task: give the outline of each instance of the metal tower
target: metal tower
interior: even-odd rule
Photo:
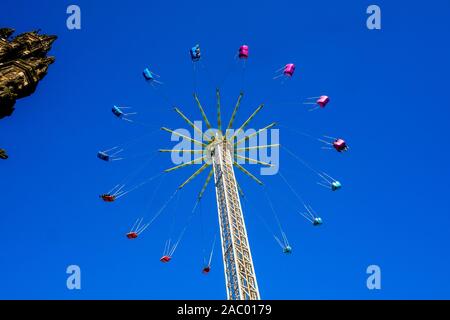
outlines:
[[[248,239],[238,191],[238,188],[233,169],[233,150],[232,145],[217,134],[212,152],[212,159],[215,181],[215,187],[221,238],[221,242],[226,282],[227,296],[229,300],[259,300],[260,296],[259,292]]]
[[[204,133],[176,107],[175,110],[189,126],[202,135],[204,141],[199,141],[170,129],[163,127],[162,130],[169,132],[176,136],[190,141],[201,148],[190,150],[161,149],[160,152],[169,152],[199,154],[203,155],[190,161],[165,170],[165,172],[170,172],[190,165],[202,163],[201,167],[179,186],[180,190],[208,167],[212,167],[198,196],[197,204],[200,201],[213,175],[215,183],[216,196],[221,237],[221,241],[227,293],[227,299],[232,300],[260,300],[259,292],[239,195],[242,192],[236,180],[233,167],[237,168],[262,186],[262,182],[239,164],[236,159],[271,167],[271,164],[242,156],[238,152],[262,148],[279,147],[279,144],[237,148],[239,146],[260,133],[273,127],[276,123],[271,124],[251,134],[247,135],[236,141],[239,133],[243,133],[249,123],[264,106],[260,105],[252,114],[233,134],[229,135],[227,131],[231,129],[244,93],[240,94],[225,132],[222,132],[220,94],[217,89],[217,121],[218,125],[214,135],[210,133]],[[207,128],[213,129],[196,94],[193,94]]]

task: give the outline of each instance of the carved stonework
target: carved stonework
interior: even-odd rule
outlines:
[[[8,156],[5,150],[4,149],[0,149],[0,159],[6,160],[7,158],[8,160]]]
[[[38,31],[28,32],[11,39],[10,38],[14,30],[6,28],[0,28],[0,119],[12,114],[16,100],[31,95],[35,90],[40,80],[44,78],[47,73],[49,65],[55,61],[55,57],[46,57],[57,36],[38,35]]]

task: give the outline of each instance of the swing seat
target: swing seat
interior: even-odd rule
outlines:
[[[318,100],[315,102],[322,108],[323,108],[329,103],[330,99],[328,96],[320,96]]]
[[[210,272],[211,268],[210,266],[207,266],[203,268],[202,273],[204,274],[208,274]]]
[[[104,194],[100,196],[103,200],[103,201],[108,202],[114,202],[116,198],[114,195]]]
[[[319,226],[323,224],[323,222],[321,218],[319,217],[315,218],[314,217],[313,224],[315,226]]]
[[[147,68],[145,68],[143,72],[143,74],[144,78],[148,81],[150,81],[154,80],[154,76],[151,71]]]
[[[126,234],[126,237],[129,239],[136,239],[138,236],[139,235],[135,232],[130,232]]]
[[[339,152],[347,151],[348,147],[346,143],[343,139],[338,139],[333,142],[333,147]]]
[[[242,59],[247,59],[249,55],[249,47],[246,45],[242,45],[239,49],[239,58]]]
[[[334,191],[339,190],[342,186],[340,182],[338,181],[334,181],[331,183],[331,187],[332,191]]]
[[[116,116],[118,117],[122,117],[123,116],[123,112],[116,106],[115,105],[112,109],[112,113]]]
[[[199,61],[201,57],[200,47],[198,44],[190,49],[190,53],[191,59],[194,63],[195,62]]]
[[[105,161],[109,161],[110,159],[109,155],[105,154],[107,153],[102,152],[98,152],[97,157],[102,160]]]
[[[283,247],[283,253],[288,254],[292,253],[292,247],[288,246],[287,245],[284,249]]]
[[[166,256],[164,256],[159,260],[164,263],[168,263],[171,259],[171,257],[169,256],[164,255]]]
[[[283,72],[285,76],[292,77],[294,73],[295,69],[295,64],[289,63],[291,64],[287,64],[284,68],[284,71]]]

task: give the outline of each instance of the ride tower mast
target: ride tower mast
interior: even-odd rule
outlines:
[[[218,217],[220,229],[222,253],[225,275],[227,295],[229,300],[259,300],[260,296],[249,243],[236,180],[233,167],[234,162],[233,147],[231,143],[218,132],[213,143],[207,148],[210,153],[214,174]]]
[[[279,147],[279,144],[237,148],[243,143],[276,125],[274,122],[269,125],[237,140],[238,134],[243,132],[250,122],[264,106],[259,105],[250,116],[232,135],[228,134],[231,129],[243,96],[243,91],[239,96],[228,125],[224,133],[222,132],[221,119],[220,93],[217,88],[217,129],[213,129],[208,119],[196,93],[194,93],[194,97],[208,131],[204,134],[179,108],[175,108],[176,113],[192,128],[203,136],[204,141],[193,139],[176,131],[163,127],[161,129],[181,138],[186,139],[199,146],[199,150],[160,149],[159,152],[203,154],[193,160],[165,170],[166,173],[196,164],[202,163],[204,164],[179,186],[180,190],[207,168],[212,167],[197,198],[196,208],[202,197],[214,174],[214,177],[221,241],[227,296],[228,300],[260,300],[260,296],[242,209],[239,194],[242,192],[236,180],[233,166],[262,186],[262,182],[238,163],[236,159],[242,159],[251,163],[255,163],[265,166],[273,166],[271,164],[242,156],[236,152],[271,147]]]

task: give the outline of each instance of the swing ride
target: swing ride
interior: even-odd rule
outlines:
[[[134,239],[138,238],[138,237],[149,225],[149,223],[142,225],[141,225],[143,221],[143,218],[138,218],[135,223],[131,229],[126,235],[127,238],[131,240]]]
[[[200,46],[198,44],[196,45],[190,49],[190,53],[191,59],[193,62],[196,62],[200,60],[201,56]]]
[[[313,111],[318,109],[321,108],[325,108],[328,103],[330,102],[330,98],[328,96],[324,95],[317,97],[310,97],[306,99],[310,101],[304,102],[304,104],[309,105],[313,105],[314,107],[308,111]],[[310,100],[315,100],[315,102],[311,102]]]
[[[322,179],[322,181],[317,183],[317,184],[329,189],[333,190],[331,191],[336,191],[342,188],[342,184],[338,181],[333,178],[327,174],[323,172],[322,173],[318,173],[318,174]]]
[[[160,261],[165,264],[170,263],[188,227],[195,216],[207,188],[212,180],[215,189],[222,254],[226,284],[227,298],[231,300],[260,300],[260,295],[242,208],[241,199],[249,203],[235,177],[235,170],[239,171],[262,187],[278,230],[274,233],[270,225],[260,216],[258,210],[252,210],[262,221],[267,230],[272,234],[275,241],[280,247],[283,254],[290,255],[293,251],[266,186],[261,180],[245,168],[243,164],[255,164],[265,167],[272,167],[272,163],[264,162],[254,158],[241,155],[240,151],[245,152],[252,150],[280,148],[284,150],[320,179],[317,184],[332,191],[340,190],[342,186],[340,182],[324,172],[316,169],[284,146],[275,144],[246,147],[246,143],[251,139],[266,133],[278,124],[274,122],[250,134],[244,131],[263,108],[265,104],[259,104],[243,123],[233,128],[244,94],[244,90],[239,94],[226,127],[222,123],[221,90],[216,88],[216,111],[217,121],[215,129],[207,116],[198,94],[194,91],[193,97],[203,122],[209,130],[205,133],[176,106],[172,110],[191,128],[200,135],[201,139],[193,138],[165,126],[160,129],[195,145],[195,149],[158,149],[159,153],[174,154],[183,154],[190,153],[194,159],[166,169],[157,175],[149,178],[138,184],[130,187],[130,181],[138,175],[143,168],[137,169],[109,191],[99,196],[105,202],[114,202],[128,194],[165,174],[196,165],[201,166],[184,180],[151,219],[139,217],[125,236],[131,240],[138,239],[142,233],[150,227],[174,199],[177,204],[181,190],[203,172],[208,172],[185,225],[174,242],[171,237],[166,241]],[[278,174],[297,199],[304,209],[297,209],[298,213],[315,227],[323,225],[322,219],[287,180],[280,170]],[[306,133],[299,133],[304,136],[327,145],[322,149],[335,149],[339,154],[349,149],[345,139],[326,136],[317,139]],[[98,152],[97,156],[101,161],[110,162],[123,159],[122,155],[126,146],[116,146],[107,150]],[[291,62],[276,71],[274,79],[291,79],[297,66]],[[307,97],[304,103],[314,105],[313,110],[327,106],[330,101],[329,96]],[[215,236],[209,255],[204,254],[202,274],[210,274],[216,240]],[[189,49],[190,58],[193,64],[193,72],[197,72],[196,64],[202,64],[200,44]],[[143,72],[144,79],[155,88],[155,84],[161,85],[160,76],[146,67]],[[234,59],[244,60],[243,71],[245,73],[245,64],[249,57],[249,45],[241,45]],[[129,108],[113,106],[112,113],[119,118],[133,123],[128,117],[137,113],[128,113],[124,111]],[[154,190],[150,203],[157,193],[160,183]],[[152,157],[146,164],[153,161]]]
[[[277,70],[275,73],[274,79],[277,79],[282,77],[286,78],[290,78],[293,77],[296,68],[295,64],[291,63],[288,63],[283,67]]]
[[[240,59],[248,59],[249,55],[249,46],[245,45],[242,45],[239,49],[238,55]]]
[[[151,71],[149,68],[145,68],[143,72],[144,79],[148,82],[152,84],[161,84],[163,83],[157,80],[160,76]]]
[[[113,106],[112,111],[112,112],[117,118],[122,119],[126,121],[132,122],[133,121],[126,117],[137,114],[136,112],[127,113],[123,111],[126,109],[130,109],[130,107],[123,107]]]
[[[348,151],[349,148],[345,140],[341,138],[336,138],[328,136],[324,136],[324,139],[318,139],[318,140],[328,146],[321,148],[326,149],[332,149],[334,148],[337,152],[341,153],[347,151]]]
[[[117,146],[107,150],[103,151],[99,151],[97,154],[97,157],[102,160],[107,162],[109,161],[113,161],[122,160],[122,158],[120,158],[119,159],[118,154],[125,150],[121,149],[120,150]]]
[[[334,140],[332,144],[335,149],[339,152],[347,151],[348,149],[348,147],[346,143],[343,139],[339,138]]]
[[[319,226],[323,224],[322,218],[318,216],[312,208],[312,207],[308,205],[304,205],[306,212],[301,212],[299,213],[303,216],[315,226]]]

